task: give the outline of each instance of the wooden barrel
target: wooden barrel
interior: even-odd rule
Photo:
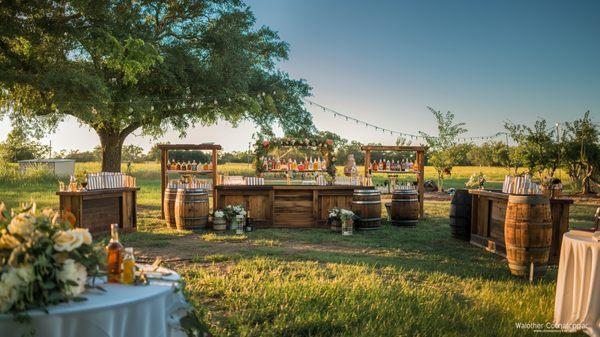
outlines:
[[[177,192],[177,188],[166,188],[165,191],[164,198],[163,202],[164,216],[168,228],[175,228],[176,225],[175,220],[175,203]]]
[[[205,228],[208,222],[209,202],[208,192],[204,189],[180,189],[177,190],[175,205],[175,223],[178,230],[186,229]]]
[[[401,226],[415,226],[418,220],[419,214],[419,204],[418,195],[416,190],[409,189],[407,190],[393,190],[391,210],[391,221],[392,225]]]
[[[453,238],[469,241],[471,232],[471,214],[472,196],[466,189],[457,189],[454,194],[451,201],[449,216],[450,220],[451,234]]]
[[[510,271],[513,275],[522,276],[529,276],[532,265],[533,263],[533,277],[540,277],[545,274],[549,256],[552,239],[552,223],[549,199],[545,196],[539,195],[510,195],[507,204],[504,232],[507,257]]]
[[[352,211],[360,217],[359,221],[355,224],[357,229],[364,230],[378,229],[381,225],[381,195],[380,191],[372,189],[368,190],[364,190],[354,190],[352,205]]]

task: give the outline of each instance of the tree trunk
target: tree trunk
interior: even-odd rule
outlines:
[[[100,138],[102,154],[102,172],[121,172],[121,163],[122,147],[126,136],[122,136],[119,132],[113,132],[100,131],[98,134]]]

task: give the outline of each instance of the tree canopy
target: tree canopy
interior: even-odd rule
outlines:
[[[96,131],[100,139],[103,157],[103,171],[119,171],[123,141],[128,135],[140,128],[145,135],[160,136],[169,126],[184,135],[187,128],[196,125],[210,125],[222,120],[235,124],[250,119],[265,133],[277,122],[287,134],[298,135],[314,131],[311,115],[303,109],[302,98],[309,95],[310,88],[304,80],[295,80],[276,68],[276,63],[288,57],[288,44],[281,40],[276,32],[265,26],[255,28],[255,16],[241,0],[140,0],[136,1],[90,0],[56,1],[43,0],[34,2],[1,2],[0,7],[0,58],[0,115],[27,122],[29,128],[38,130],[56,127],[65,116],[71,116]]]

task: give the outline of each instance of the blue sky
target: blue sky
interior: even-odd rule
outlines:
[[[470,135],[488,135],[502,129],[502,122],[508,119],[522,123],[531,123],[541,116],[551,123],[575,119],[589,109],[596,121],[600,120],[600,1],[414,1],[252,0],[247,2],[257,16],[257,25],[268,25],[291,45],[290,60],[280,63],[280,68],[297,78],[305,78],[313,88],[314,100],[339,111],[387,128],[410,133],[435,131],[434,121],[426,106],[455,112],[458,121],[466,122]],[[224,123],[216,127],[192,129],[186,139],[178,140],[175,134],[169,134],[160,141],[183,142],[214,141],[223,145],[226,150],[247,148],[253,128],[248,122],[233,130]],[[337,132],[344,137],[366,142],[393,143],[396,137],[342,121],[317,109],[312,109],[316,127]],[[44,141],[52,139],[54,148],[91,148],[98,144],[97,137],[73,121],[67,121],[56,134],[48,137]],[[150,144],[147,138],[133,136],[127,142],[148,148]],[[81,141],[72,143],[73,136]],[[8,126],[5,120],[0,127]]]

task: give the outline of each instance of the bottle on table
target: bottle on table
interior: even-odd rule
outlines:
[[[198,169],[198,165],[196,161],[194,160],[193,160],[191,168],[192,171],[197,171]]]
[[[319,164],[318,159],[315,159],[312,166],[313,166],[313,170],[315,171],[319,171]]]
[[[118,224],[111,224],[111,238],[109,243],[106,248],[107,256],[107,283],[120,283],[121,279],[122,268],[123,252],[123,245],[119,242],[118,229]]]
[[[125,248],[124,252],[122,276],[122,284],[133,284],[135,280],[135,260],[133,252],[133,248],[129,247]]]

